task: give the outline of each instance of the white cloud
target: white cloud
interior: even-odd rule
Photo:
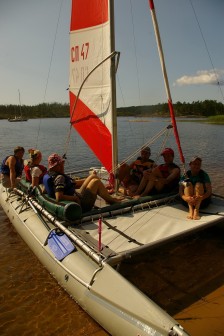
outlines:
[[[193,75],[189,76],[185,75],[178,79],[174,82],[174,86],[192,85],[196,85],[200,84],[204,85],[205,84],[220,85],[224,85],[224,70],[221,70],[215,69],[213,70],[207,70],[197,71],[195,75]]]

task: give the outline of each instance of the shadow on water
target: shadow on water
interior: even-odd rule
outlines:
[[[223,228],[215,227],[193,235],[178,240],[167,244],[148,253],[145,256],[137,257],[133,263],[122,263],[121,272],[131,282],[172,316],[176,314],[199,300],[203,301],[205,296],[223,285],[224,273],[224,261],[223,257],[224,253]]]

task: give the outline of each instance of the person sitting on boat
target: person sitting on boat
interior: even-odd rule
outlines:
[[[132,197],[137,198],[149,195],[151,193],[164,193],[174,191],[176,188],[178,191],[178,187],[180,176],[180,168],[173,162],[174,158],[174,151],[170,148],[165,148],[161,154],[163,157],[165,163],[160,165],[153,169],[150,174],[144,174],[140,184]]]
[[[119,177],[118,175],[119,180],[125,189],[129,194],[131,194],[136,191],[136,190],[142,179],[144,171],[151,171],[154,167],[155,169],[156,165],[155,163],[151,158],[150,160],[151,151],[149,147],[147,146],[148,147],[143,147],[141,150],[141,156],[140,156],[133,162],[129,165],[125,164],[125,163],[120,166],[119,173]]]
[[[47,172],[47,168],[44,166],[40,164],[40,163],[42,159],[42,153],[37,149],[29,149],[28,152],[30,155],[30,159],[25,162],[24,173],[25,171],[25,176],[27,181],[31,182],[32,186],[33,187],[37,186],[43,182],[43,177],[46,173]]]
[[[196,156],[191,159],[189,164],[190,168],[185,175],[181,178],[179,190],[180,197],[182,198],[183,204],[189,208],[189,213],[187,217],[189,219],[200,220],[199,212],[199,208],[203,208],[208,206],[211,200],[212,189],[210,177],[205,171],[201,169],[202,159]]]
[[[18,184],[22,175],[23,170],[24,166],[23,156],[25,151],[23,147],[19,146],[17,146],[14,150],[14,155],[7,156],[2,162],[0,171],[1,173],[1,177],[3,186],[7,188],[13,188],[17,187]]]
[[[54,153],[49,156],[48,161],[48,173],[44,175],[43,182],[46,190],[49,196],[56,198],[56,201],[59,202],[63,200],[73,201],[80,204],[83,212],[90,211],[94,205],[95,202],[98,195],[106,201],[107,203],[112,204],[121,201],[121,198],[116,198],[111,196],[98,176],[94,173],[90,175],[85,179],[74,180],[64,173],[64,159],[57,154]],[[79,192],[75,191],[79,188]]]

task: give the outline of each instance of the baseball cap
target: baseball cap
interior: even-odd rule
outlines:
[[[193,157],[192,157],[189,163],[190,164],[195,161],[198,160],[201,162],[202,162],[202,159],[200,157],[196,156],[195,156]]]
[[[161,155],[170,154],[174,156],[174,151],[170,148],[166,148],[162,151]]]

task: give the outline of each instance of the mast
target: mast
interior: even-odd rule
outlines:
[[[176,122],[173,105],[171,95],[168,78],[166,69],[164,56],[162,46],[160,34],[156,15],[155,11],[154,2],[153,0],[149,0],[149,4],[151,12],[154,29],[157,43],[161,66],[164,79],[165,86],[168,102],[169,109],[173,127],[175,137],[178,147],[179,155],[182,163],[184,164],[185,162],[181,146],[178,132]]]
[[[20,113],[20,117],[22,117],[22,113],[21,100],[20,95],[20,91],[18,88],[19,99]]]
[[[111,60],[111,94],[112,116],[112,172],[116,177],[116,172],[118,164],[118,150],[117,131],[117,121],[116,100],[116,78],[115,80],[116,64],[115,66],[116,57],[112,57]],[[114,23],[114,0],[109,0],[110,20],[110,34],[111,52],[115,51],[115,44]]]

